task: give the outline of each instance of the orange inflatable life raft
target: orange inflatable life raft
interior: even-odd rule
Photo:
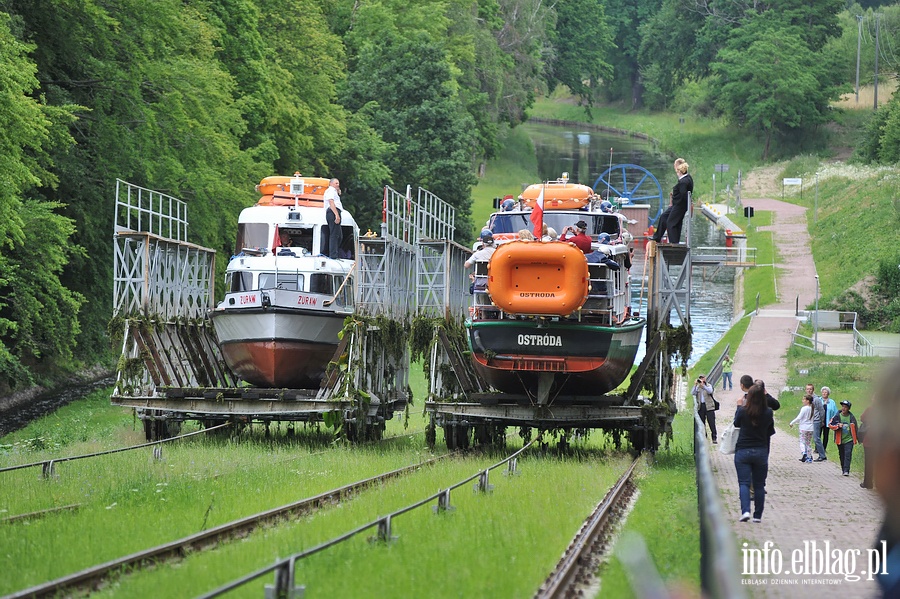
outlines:
[[[492,302],[503,311],[513,314],[567,316],[579,309],[587,299],[589,287],[588,265],[583,252],[573,245],[555,242],[539,242],[515,241],[501,245],[494,253],[488,265],[488,289]]]
[[[544,191],[544,209],[579,209],[587,205],[594,195],[593,189],[586,185],[571,183],[553,182],[542,184],[533,184],[527,187],[518,198],[527,206],[533,208],[542,190]]]
[[[264,178],[256,187],[257,191],[262,195],[257,205],[295,205],[295,197],[300,205],[308,205],[321,206],[323,202],[323,196],[330,183],[329,179],[317,177],[296,176],[272,176]],[[291,193],[290,184],[295,177],[303,181],[303,193],[295,195]]]

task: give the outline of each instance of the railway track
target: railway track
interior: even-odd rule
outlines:
[[[612,528],[619,519],[635,489],[632,477],[640,456],[639,455],[586,520],[562,556],[555,569],[546,580],[535,595],[536,599],[553,599],[582,596],[579,592],[593,580],[599,564],[599,558],[606,548],[607,539]]]
[[[345,485],[305,499],[246,517],[173,541],[119,558],[7,595],[2,599],[20,599],[70,595],[79,590],[96,589],[111,575],[138,570],[147,565],[155,565],[162,561],[184,557],[187,553],[203,550],[221,542],[245,536],[260,526],[297,515],[310,513],[326,504],[337,503],[358,492],[384,481],[401,476],[432,464],[452,454],[441,456]]]

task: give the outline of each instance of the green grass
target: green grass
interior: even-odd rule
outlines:
[[[486,168],[484,177],[480,179],[473,191],[473,203],[472,210],[473,220],[479,232],[493,211],[493,198],[508,195],[517,196],[521,191],[522,182],[534,183],[539,181],[537,162],[534,147],[527,133],[522,128],[506,129],[501,142],[501,149],[497,157],[489,162]]]
[[[812,251],[820,278],[820,304],[827,303],[868,276],[874,275],[879,263],[886,259],[895,259],[898,254],[896,232],[900,224],[900,197],[896,194],[900,181],[900,171],[895,167],[878,168],[840,164],[823,164],[806,156],[788,163],[785,169],[786,176],[804,177],[802,198],[797,190],[786,196],[786,200],[809,208],[807,218]],[[818,172],[818,199],[816,199],[816,172]]]
[[[697,361],[689,370],[687,381],[693,381],[701,374],[706,375],[714,365],[725,349],[726,345],[730,344],[729,352],[733,358],[751,322],[751,317],[744,317],[735,323],[712,348]]]
[[[537,101],[528,115],[536,118],[555,119],[584,122],[646,134],[657,140],[662,150],[670,154],[684,157],[688,162],[695,181],[695,199],[708,202],[711,198],[712,186],[711,178],[715,164],[729,163],[729,173],[717,173],[717,189],[723,189],[727,184],[735,185],[739,169],[745,174],[752,168],[761,164],[763,145],[762,141],[739,130],[727,126],[723,120],[702,118],[671,113],[627,110],[620,107],[601,106],[592,109],[592,118],[588,118],[584,109],[573,104],[559,102],[546,98]],[[678,121],[684,117],[684,124]]]
[[[746,314],[756,309],[756,297],[759,293],[759,306],[771,305],[776,302],[775,278],[778,270],[773,265],[777,259],[777,255],[772,232],[757,230],[761,227],[771,227],[773,220],[773,213],[769,211],[757,211],[746,230],[747,236],[747,247],[757,247],[757,262],[758,266],[744,270],[744,303],[743,308]]]
[[[638,482],[640,496],[624,527],[624,532],[635,533],[644,539],[653,563],[662,579],[668,583],[695,589],[690,595],[698,595],[700,551],[696,477],[692,450],[693,436],[693,418],[690,410],[685,410],[677,415],[673,423],[673,443],[669,450],[657,452],[655,463],[640,476]],[[635,597],[624,568],[614,550],[612,559],[601,568],[601,596],[621,598]]]
[[[57,478],[41,480],[39,468],[1,474],[0,511],[4,516],[75,503],[82,504],[77,511],[58,514],[25,523],[0,526],[0,595],[247,515],[321,493],[332,488],[419,461],[429,456],[422,434],[374,446],[331,445],[326,439],[281,438],[267,439],[258,434],[235,440],[228,438],[187,440],[164,447],[162,461],[153,460],[150,448],[57,465]]]
[[[303,560],[297,568],[297,582],[307,586],[307,597],[359,597],[376,595],[386,597],[530,597],[558,559],[576,529],[623,470],[628,460],[589,453],[579,456],[530,455],[519,461],[519,475],[510,478],[497,471],[490,473],[494,490],[487,494],[476,493],[467,485],[450,494],[455,511],[435,516],[429,505],[393,519],[393,534],[399,538],[387,545],[366,542],[372,531]],[[214,551],[190,556],[176,567],[146,571],[120,580],[116,586],[101,594],[119,597],[194,596],[252,570],[336,536],[467,477],[496,460],[495,456],[461,458],[383,487],[335,509],[321,511],[292,524],[259,531],[240,542],[225,545]],[[271,576],[243,587],[231,596],[259,597]]]

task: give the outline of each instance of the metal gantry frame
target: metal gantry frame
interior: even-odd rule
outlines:
[[[254,415],[276,420],[301,420],[315,418],[325,411],[343,410],[346,417],[361,417],[352,397],[343,397],[349,388],[365,390],[373,402],[365,417],[379,421],[384,417],[377,409],[384,400],[402,406],[406,401],[409,365],[408,351],[398,359],[385,357],[382,349],[372,342],[372,326],[352,331],[337,349],[363,366],[351,369],[353,380],[344,381],[341,374],[328,375],[318,390],[256,390],[237,386],[240,381],[226,368],[206,315],[214,303],[215,251],[187,242],[188,218],[185,202],[117,179],[114,236],[114,316],[122,318],[122,355],[113,402],[139,408],[145,418]],[[421,187],[416,198],[385,186],[381,236],[359,238],[357,258],[356,312],[368,316],[382,316],[408,325],[415,315],[463,319],[468,304],[463,263],[470,252],[454,242],[455,208]]]

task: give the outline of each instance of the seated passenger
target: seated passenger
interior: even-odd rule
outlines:
[[[548,241],[558,241],[558,234],[556,230],[549,226],[545,223],[543,223],[542,228],[542,234],[541,241],[547,242]]]
[[[522,229],[518,231],[518,239],[524,241],[535,241],[535,237],[532,232],[527,229]]]

